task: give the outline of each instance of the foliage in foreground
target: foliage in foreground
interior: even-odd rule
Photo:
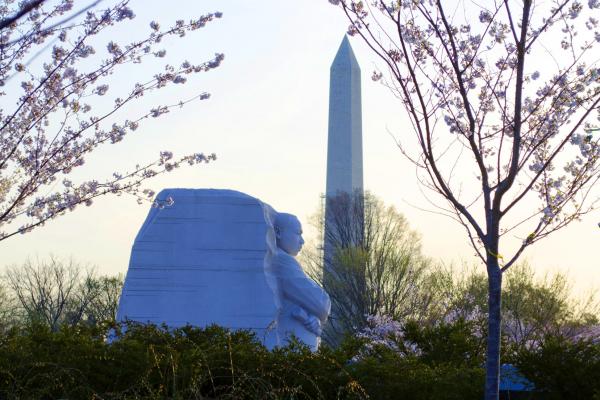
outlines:
[[[406,357],[382,347],[375,348],[369,353],[356,357],[364,344],[361,340],[349,339],[338,349],[323,348],[315,354],[297,343],[269,352],[249,332],[231,332],[215,326],[204,329],[189,327],[169,330],[163,327],[131,325],[123,332],[123,326],[115,326],[111,332],[118,338],[109,344],[104,340],[107,327],[65,326],[54,332],[44,325],[31,325],[20,329],[13,329],[3,335],[0,345],[0,397],[8,399],[27,398],[67,398],[71,399],[100,397],[104,399],[167,398],[183,399],[196,398],[336,399],[397,398],[424,399],[477,399],[481,397],[483,370],[479,367],[461,365],[451,362],[432,362],[416,357]]]
[[[64,326],[54,331],[45,325],[35,323],[5,331],[0,340],[0,399],[36,398],[102,399],[196,399],[200,398],[239,399],[442,399],[481,400],[484,375],[483,362],[485,343],[475,334],[473,322],[461,321],[424,328],[415,323],[405,324],[402,335],[389,342],[366,341],[364,337],[347,337],[338,349],[323,347],[315,354],[296,342],[270,352],[250,333],[242,331],[231,332],[216,326],[203,329],[188,326],[178,329],[134,324],[93,326]],[[600,392],[600,345],[587,341],[574,342],[553,337],[534,350],[523,350],[510,360],[541,390],[534,399],[591,398]]]
[[[536,387],[547,395],[543,399],[551,400],[568,399],[572,400],[587,399],[600,400],[600,342],[596,338],[596,343],[589,339],[574,341],[558,336],[550,336],[543,342],[539,348],[533,351],[524,351],[517,355],[516,364],[523,374],[536,383]]]

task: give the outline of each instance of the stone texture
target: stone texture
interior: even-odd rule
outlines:
[[[280,306],[275,279],[264,270],[277,250],[273,229],[273,216],[275,212],[271,207],[255,198],[236,191],[201,189],[165,189],[156,197],[160,203],[171,197],[175,204],[161,208],[152,208],[134,243],[117,316],[119,320],[127,319],[178,327],[187,324],[206,326],[213,323],[235,329],[251,329],[270,347],[280,343],[274,328]]]

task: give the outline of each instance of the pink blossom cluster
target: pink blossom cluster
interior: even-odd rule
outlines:
[[[365,343],[360,352],[354,359],[359,359],[370,354],[374,350],[379,347],[383,347],[398,352],[401,356],[412,355],[420,355],[420,350],[416,344],[406,339],[404,335],[404,325],[387,315],[366,315],[367,325],[355,335],[360,339],[364,339]]]
[[[580,328],[577,333],[574,337],[575,340],[583,340],[590,341],[594,343],[600,343],[600,325],[595,325],[593,326]]]
[[[110,40],[103,49],[97,45],[97,36],[114,25],[134,19],[135,15],[125,0],[101,10],[88,8],[81,19],[72,0],[60,0],[55,2],[46,2],[0,32],[0,88],[10,88],[9,92],[0,92],[0,99],[15,101],[14,107],[8,107],[9,101],[4,101],[0,110],[0,241],[17,233],[24,233],[82,204],[91,205],[94,198],[106,194],[129,194],[151,202],[154,191],[140,187],[144,181],[159,174],[172,171],[182,165],[195,165],[215,160],[217,156],[198,153],[177,157],[167,151],[161,152],[158,160],[140,165],[127,172],[115,172],[110,179],[93,178],[76,183],[67,176],[85,164],[86,156],[101,146],[120,142],[130,133],[136,131],[148,118],[156,118],[193,101],[209,99],[209,93],[201,92],[190,98],[152,107],[147,113],[123,120],[116,119],[116,112],[142,96],[172,85],[185,85],[191,75],[212,70],[221,65],[225,55],[219,53],[208,61],[197,63],[185,60],[177,67],[168,64],[148,81],[134,82],[128,94],[123,97],[116,97],[108,110],[102,110],[94,105],[94,98],[111,96],[109,76],[123,64],[141,64],[149,57],[164,57],[167,51],[156,47],[167,37],[183,37],[222,17],[220,12],[211,13],[186,21],[181,20],[163,30],[157,22],[151,22],[149,32],[143,39],[126,43]],[[0,20],[15,13],[22,5],[7,0],[0,8]]]

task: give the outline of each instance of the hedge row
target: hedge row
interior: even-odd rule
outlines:
[[[16,328],[3,333],[0,338],[0,399],[203,399],[437,399],[482,399],[483,375],[482,341],[473,339],[465,325],[442,326],[438,330],[413,328],[406,334],[420,346],[419,355],[407,356],[383,346],[371,346],[366,352],[364,341],[349,337],[337,350],[324,347],[314,354],[297,342],[269,352],[248,332],[231,332],[216,326],[203,329],[188,326],[180,329],[130,324],[128,326],[116,325],[63,327],[57,332],[39,324]],[[515,362],[543,393],[543,398],[591,399],[600,392],[600,347],[589,343],[577,345],[554,339],[548,341],[548,346],[533,352],[515,353]],[[564,382],[553,378],[560,373],[564,359],[568,364],[570,377],[577,373],[584,374],[576,391],[567,377]],[[113,340],[107,340],[107,331]]]

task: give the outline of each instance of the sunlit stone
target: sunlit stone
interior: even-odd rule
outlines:
[[[130,320],[160,324],[177,327],[189,324],[199,326],[215,324],[234,329],[251,329],[269,348],[285,344],[292,333],[314,349],[318,346],[318,332],[307,331],[302,324],[291,328],[285,316],[298,309],[304,310],[307,318],[314,316],[314,304],[320,305],[319,321],[327,317],[329,310],[329,299],[325,292],[306,276],[293,257],[277,247],[278,240],[275,231],[277,215],[273,208],[257,199],[239,192],[227,190],[191,189],[165,189],[156,197],[160,207],[152,208],[134,243],[117,316],[119,320]],[[170,197],[175,202],[168,206]],[[285,260],[287,267],[281,263]]]

